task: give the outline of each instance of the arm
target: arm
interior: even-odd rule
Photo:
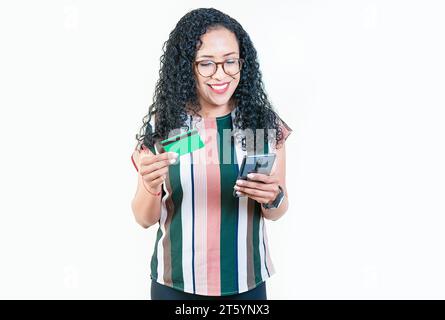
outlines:
[[[272,220],[274,221],[282,217],[287,210],[289,204],[285,178],[286,174],[286,161],[285,144],[283,144],[281,148],[276,149],[276,158],[275,171],[270,174],[277,176],[278,183],[282,188],[284,192],[285,196],[281,204],[278,208],[274,209],[267,209],[262,206],[261,207],[263,215],[266,219]]]
[[[272,209],[267,209],[261,206],[262,213],[265,218],[271,220],[277,220],[287,211],[288,205],[287,191],[285,183],[285,148],[284,145],[282,147],[276,150],[276,159],[270,175],[267,175],[259,173],[252,173],[248,174],[248,181],[239,179],[234,187],[240,195],[246,195],[250,198],[262,204],[265,203],[271,203],[275,200],[279,193],[279,185],[282,188],[285,195],[281,204],[278,208]]]
[[[292,131],[292,130],[285,122],[280,119],[283,137],[275,147],[276,159],[270,175],[266,175],[257,173],[248,175],[248,181],[244,180],[237,180],[235,188],[240,194],[244,194],[262,204],[265,203],[271,203],[275,200],[279,193],[279,185],[283,189],[284,197],[279,207],[274,209],[266,209],[261,204],[261,210],[264,218],[271,220],[277,220],[284,215],[288,208],[288,196],[285,179],[286,173],[286,162],[285,141]]]

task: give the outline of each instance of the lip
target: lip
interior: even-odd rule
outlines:
[[[212,84],[207,84],[212,91],[218,94],[222,94],[226,92],[228,89],[230,85],[230,82],[223,82],[225,83]],[[210,85],[224,85],[227,84],[227,86],[223,89],[219,90],[212,88],[212,86]]]

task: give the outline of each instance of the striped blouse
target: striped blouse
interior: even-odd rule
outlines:
[[[235,108],[231,113],[215,118],[197,118],[189,115],[187,120],[189,128],[183,126],[181,133],[196,127],[205,146],[191,153],[182,155],[176,163],[169,166],[169,172],[162,186],[161,214],[153,254],[151,260],[151,279],[161,284],[189,293],[202,295],[219,296],[236,294],[251,290],[275,273],[268,244],[265,222],[261,212],[261,204],[247,197],[238,198],[233,196],[234,187],[243,155],[252,153],[226,133],[234,130],[232,125],[235,115]],[[261,146],[257,146],[256,153],[274,152],[274,144],[266,142]],[[293,131],[279,117],[285,139]],[[141,150],[135,149],[132,155],[133,163],[138,171],[138,156]],[[158,153],[157,147],[154,151]]]

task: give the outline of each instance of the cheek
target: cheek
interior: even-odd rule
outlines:
[[[205,83],[200,83],[199,87],[201,92],[201,93],[206,94],[208,94],[209,88]]]
[[[232,85],[233,83],[232,90],[235,91],[239,84],[240,79],[239,78],[235,80],[233,80]]]
[[[205,79],[204,79],[199,75],[194,72],[195,80],[195,84],[197,89],[201,91],[203,91],[204,90],[206,85],[205,83]]]
[[[199,87],[201,91],[205,91],[208,86],[207,87],[206,81],[208,80],[200,78],[199,78],[197,79],[197,83],[198,89]]]

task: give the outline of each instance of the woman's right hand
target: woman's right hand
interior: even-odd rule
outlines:
[[[148,150],[148,152],[141,152],[139,172],[146,187],[154,193],[161,192],[162,184],[166,178],[169,169],[169,165],[175,163],[178,156],[178,154],[174,152],[167,152],[159,154],[154,154]]]

